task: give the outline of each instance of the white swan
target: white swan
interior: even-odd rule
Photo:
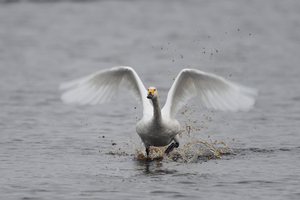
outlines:
[[[66,83],[61,84],[60,88],[64,91],[61,98],[66,103],[89,104],[94,105],[109,102],[121,86],[126,88],[126,91],[132,91],[134,95],[143,103],[143,116],[136,126],[136,130],[145,146],[147,157],[149,156],[149,146],[164,146],[169,145],[166,151],[167,154],[175,148],[179,147],[178,134],[181,130],[179,122],[175,118],[176,113],[193,97],[198,97],[197,102],[201,105],[209,108],[227,111],[235,111],[242,110],[246,111],[252,108],[255,102],[256,90],[233,83],[219,76],[194,69],[183,69],[178,75],[168,93],[167,99],[164,106],[161,110],[158,98],[158,93],[156,87],[149,87],[147,91],[135,70],[130,67],[122,66],[99,71],[86,77]]]

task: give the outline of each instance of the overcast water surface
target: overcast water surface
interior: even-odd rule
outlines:
[[[300,88],[299,84],[300,70],[300,2],[296,0],[210,1],[206,0],[168,1],[111,1],[48,1],[44,3],[37,1],[22,1],[0,3],[0,199],[211,199],[300,199]],[[138,158],[144,150],[143,146],[135,131],[135,123],[141,116],[141,105],[128,95],[125,87],[111,103],[94,106],[73,106],[63,104],[60,99],[59,84],[108,67],[127,64],[135,69],[147,86],[157,86],[163,104],[174,78],[181,69],[190,67],[218,74],[236,82],[258,89],[259,93],[254,110],[235,113],[212,111],[196,106],[194,101],[177,115],[186,131],[182,136],[179,152],[184,158],[166,157],[161,161],[147,162]],[[189,150],[189,144],[195,145]]]

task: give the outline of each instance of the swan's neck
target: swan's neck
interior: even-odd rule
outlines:
[[[154,98],[156,99],[152,99],[153,107],[153,115],[155,120],[160,121],[161,119],[161,111],[158,99],[158,97]]]

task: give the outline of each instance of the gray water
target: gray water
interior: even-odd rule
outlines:
[[[282,199],[300,199],[300,88],[299,84],[300,68],[300,2],[296,0],[250,0],[210,1],[206,0],[168,1],[120,1],[70,1],[38,3],[40,1],[20,1],[0,4],[0,199]],[[76,106],[64,105],[60,100],[59,83],[90,74],[101,69],[113,67],[117,65],[128,65],[134,67],[146,86],[157,86],[163,103],[175,76],[182,68],[191,67],[218,74],[236,82],[259,89],[259,95],[254,109],[248,112],[228,113],[206,110],[191,102],[184,113],[178,115],[183,127],[190,127],[190,131],[182,136],[180,151],[184,151],[189,142],[201,141],[207,144],[203,148],[220,150],[215,141],[225,144],[226,152],[216,157],[207,158],[196,155],[193,160],[177,160],[167,157],[160,161],[147,162],[136,158],[143,152],[143,147],[135,131],[135,124],[141,115],[141,106],[124,91],[109,104],[94,106]]]

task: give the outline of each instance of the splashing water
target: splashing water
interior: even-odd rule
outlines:
[[[214,142],[210,142],[203,140],[195,140],[197,141],[190,142],[177,149],[174,149],[168,156],[164,153],[167,147],[150,147],[150,157],[148,158],[144,155],[144,150],[138,149],[136,151],[134,158],[139,161],[152,161],[159,160],[159,161],[164,159],[168,161],[191,163],[207,161],[213,159],[220,159],[224,155],[229,155],[233,154],[232,149],[227,146],[224,142],[220,142],[216,141]]]

